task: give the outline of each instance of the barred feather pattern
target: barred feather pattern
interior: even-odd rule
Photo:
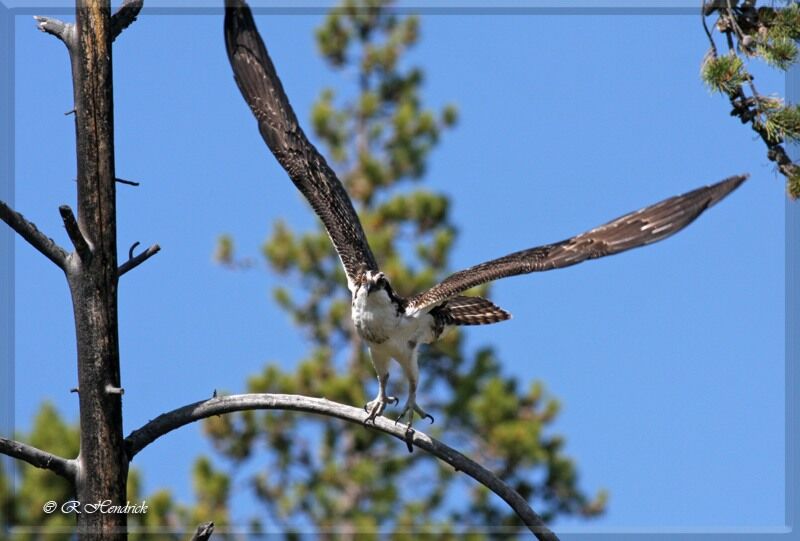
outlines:
[[[438,324],[445,325],[476,325],[491,324],[511,319],[511,314],[497,306],[489,300],[480,297],[458,296],[450,299],[430,312]]]

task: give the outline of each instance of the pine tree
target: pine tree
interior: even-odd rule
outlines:
[[[367,7],[348,0],[330,12],[315,35],[322,55],[333,69],[358,73],[354,99],[341,101],[333,89],[324,89],[312,112],[311,126],[353,200],[378,260],[401,296],[424,290],[446,274],[456,229],[449,215],[449,198],[421,187],[429,157],[445,130],[456,125],[457,111],[451,105],[438,112],[424,108],[420,94],[423,72],[417,67],[401,69],[403,56],[419,39],[419,19],[395,15],[382,0],[369,1]],[[210,419],[205,426],[217,449],[238,466],[257,454],[261,469],[252,479],[252,487],[274,523],[283,530],[310,525],[321,531],[355,532],[385,530],[459,531],[517,524],[516,517],[482,487],[472,485],[450,469],[418,452],[408,456],[403,446],[367,429],[283,412],[248,412]],[[548,395],[541,382],[521,382],[504,374],[491,346],[467,352],[461,333],[454,330],[421,354],[421,399],[437,419],[429,433],[467,449],[519,491],[548,521],[557,515],[596,515],[604,510],[604,492],[591,499],[579,490],[576,463],[563,453],[564,439],[549,429],[559,411],[559,401]],[[309,340],[309,353],[291,373],[272,363],[247,381],[249,392],[299,393],[351,404],[365,404],[376,383],[374,371],[350,320],[350,295],[340,263],[323,228],[298,233],[279,220],[262,250],[269,266],[299,288],[277,287],[273,296]],[[237,267],[232,238],[222,237],[216,255],[221,262]],[[485,285],[472,293],[486,295]]]

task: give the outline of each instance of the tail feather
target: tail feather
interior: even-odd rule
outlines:
[[[450,299],[430,313],[443,325],[477,325],[497,323],[511,318],[511,314],[500,308],[489,300],[479,297],[456,296]]]

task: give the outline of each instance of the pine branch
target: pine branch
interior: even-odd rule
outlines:
[[[711,89],[725,94],[732,106],[731,115],[737,117],[744,124],[748,124],[767,146],[767,158],[776,163],[778,169],[788,180],[789,195],[793,198],[800,196],[800,165],[792,161],[784,147],[784,143],[794,138],[800,127],[800,116],[795,108],[783,106],[783,101],[762,96],[755,87],[753,76],[748,72],[737,50],[747,56],[759,56],[767,63],[784,71],[797,60],[799,52],[794,41],[800,34],[800,11],[793,5],[783,8],[755,8],[755,1],[738,4],[729,0],[724,2],[704,2],[702,13],[703,26],[712,47],[703,62],[702,75],[705,82]],[[725,36],[728,46],[728,54],[719,55],[711,32],[705,18],[716,12],[718,16],[714,29],[718,30]]]
[[[145,447],[167,433],[183,426],[212,416],[248,410],[282,410],[306,412],[332,417],[363,425],[368,415],[364,410],[320,398],[283,394],[242,394],[213,398],[191,404],[160,415],[132,433],[125,439],[128,455],[130,460]],[[380,431],[395,437],[409,445],[413,445],[433,455],[452,466],[457,471],[462,471],[491,490],[506,502],[540,541],[558,541],[556,535],[548,529],[539,515],[533,511],[523,497],[490,471],[449,446],[416,430],[407,431],[406,427],[384,417],[379,417],[365,427]]]
[[[66,263],[68,255],[66,251],[55,243],[52,239],[48,237],[38,230],[34,223],[29,221],[21,214],[8,207],[4,202],[0,201],[0,218],[5,222],[30,244],[63,270],[66,270]]]
[[[4,454],[8,456],[22,460],[38,468],[49,470],[66,479],[71,482],[74,482],[76,471],[76,464],[74,460],[69,460],[52,454],[21,442],[0,437],[0,454]]]

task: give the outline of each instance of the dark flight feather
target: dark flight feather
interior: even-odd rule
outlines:
[[[614,254],[661,240],[681,230],[695,220],[699,215],[722,199],[744,182],[748,175],[731,177],[715,184],[697,189],[625,215],[587,232],[563,241],[516,252],[455,273],[430,289],[407,300],[406,313],[410,314],[437,304],[475,286],[505,277],[566,267],[588,260]]]
[[[267,145],[293,182],[309,202],[323,223],[344,267],[350,286],[359,283],[367,270],[378,271],[377,264],[352,203],[343,186],[324,158],[309,141],[300,126],[253,20],[249,7],[242,0],[226,0],[224,29],[226,48],[238,87],[257,120],[260,132]]]

